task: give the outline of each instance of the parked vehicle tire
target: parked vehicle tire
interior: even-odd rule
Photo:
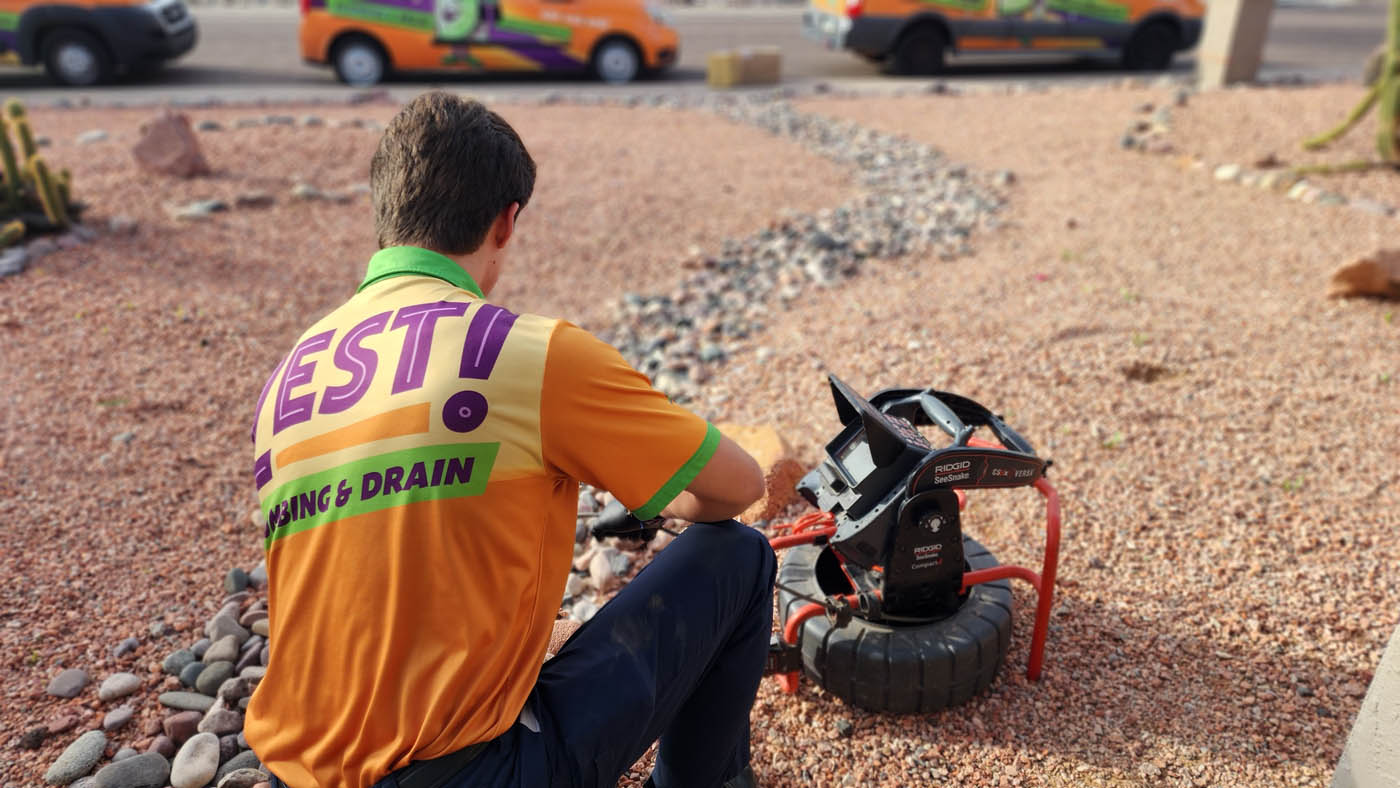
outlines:
[[[946,37],[938,28],[925,24],[906,31],[900,38],[895,47],[891,61],[892,68],[895,74],[914,76],[930,76],[939,73],[943,69],[945,51],[947,47]]]
[[[964,703],[991,685],[1009,647],[1012,628],[1012,597],[1009,580],[975,585],[954,615],[933,623],[893,626],[854,618],[844,627],[834,629],[826,616],[811,617],[803,624],[799,641],[805,674],[824,689],[854,705],[874,711],[902,713],[928,713]],[[805,595],[820,598],[839,589],[829,588],[830,567],[819,566],[820,547],[798,547],[787,550],[777,581]],[[965,559],[972,570],[997,566],[997,560],[975,540],[964,538]],[[777,600],[783,625],[807,601],[780,589]]]
[[[47,74],[56,82],[70,86],[90,86],[102,83],[110,79],[113,73],[113,62],[104,44],[92,34],[77,28],[60,28],[45,35],[42,44],[42,57]]]
[[[342,83],[357,87],[369,87],[382,81],[389,69],[388,59],[380,45],[372,39],[362,36],[355,36],[343,39],[335,44],[331,56],[332,63],[337,77]]]
[[[1132,70],[1164,70],[1169,67],[1175,54],[1180,48],[1180,38],[1177,29],[1169,22],[1161,20],[1154,20],[1140,27],[1134,32],[1125,46],[1122,55],[1122,62],[1125,68]]]
[[[636,46],[625,39],[613,38],[603,42],[594,51],[591,62],[592,71],[599,80],[609,84],[625,84],[635,80],[641,71],[641,56]]]

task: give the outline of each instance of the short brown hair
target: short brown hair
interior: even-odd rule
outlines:
[[[493,222],[512,203],[526,204],[532,194],[536,172],[534,162],[514,129],[502,118],[480,103],[439,91],[423,93],[407,104],[387,126],[371,162],[371,192],[379,247],[413,245],[448,254],[465,254],[478,250]]]

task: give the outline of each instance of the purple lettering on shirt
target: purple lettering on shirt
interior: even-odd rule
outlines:
[[[290,396],[293,388],[310,382],[314,374],[315,362],[304,362],[305,356],[328,349],[334,331],[327,331],[309,338],[296,347],[290,356],[280,385],[274,410],[273,431],[274,435],[286,428],[311,419],[314,402],[314,392],[295,397]]]
[[[250,433],[250,440],[256,442],[256,434],[258,421],[261,416],[262,410],[268,395],[272,387],[273,382],[281,371],[286,362],[284,357],[266,381],[258,400]]]
[[[460,458],[449,458],[446,469],[443,484],[448,485],[456,483],[466,483],[470,481],[471,474],[474,463],[474,457]]]
[[[404,483],[404,490],[408,490],[417,487],[427,487],[427,478],[426,467],[423,462],[416,462],[409,471]]]
[[[317,513],[317,494],[314,490],[298,493],[296,499],[297,507],[300,513],[299,519],[304,519],[312,516]]]
[[[362,484],[360,500],[365,501],[378,495],[382,484],[382,477],[380,473],[375,471],[367,471],[362,479]]]
[[[482,304],[474,314],[466,336],[459,374],[461,378],[488,379],[499,356],[503,345],[518,315],[495,305]]]
[[[408,327],[391,391],[396,394],[417,389],[423,385],[435,323],[441,317],[464,315],[469,305],[463,302],[436,302],[400,308],[394,320],[393,329]]]
[[[256,488],[260,489],[272,479],[273,473],[271,455],[271,451],[266,451],[256,458],[254,465],[254,477]]]
[[[441,483],[444,467],[444,460],[440,458],[435,461],[431,481],[431,486],[437,486]]]
[[[404,468],[397,466],[392,466],[385,469],[383,487],[383,494],[387,495],[389,494],[401,492],[404,473]]]
[[[342,385],[328,387],[323,395],[319,410],[323,415],[343,412],[358,402],[368,390],[377,368],[377,353],[360,345],[361,341],[367,337],[382,332],[387,325],[392,312],[384,312],[366,319],[348,331],[335,350],[333,358],[336,367],[351,374],[350,382]]]

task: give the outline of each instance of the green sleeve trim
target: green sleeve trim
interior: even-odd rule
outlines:
[[[665,507],[690,485],[714,455],[721,441],[721,432],[712,424],[707,424],[707,431],[700,446],[686,463],[641,507],[633,512],[634,516],[642,520],[648,520],[658,516]]]

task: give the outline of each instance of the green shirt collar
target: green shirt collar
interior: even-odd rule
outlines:
[[[446,256],[424,248],[409,246],[394,246],[382,249],[373,256],[369,262],[365,278],[358,288],[357,293],[373,284],[391,277],[409,275],[437,278],[484,299],[484,294],[471,276],[457,264]]]

